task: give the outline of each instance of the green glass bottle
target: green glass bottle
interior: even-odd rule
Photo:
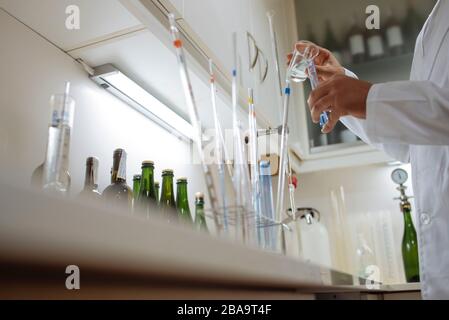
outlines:
[[[139,174],[137,174],[133,176],[133,199],[136,200],[140,191],[141,177],[141,175]]]
[[[188,199],[187,184],[187,178],[180,178],[178,179],[177,180],[177,189],[176,204],[178,213],[180,220],[184,223],[191,224],[193,223],[190,211]]]
[[[86,161],[85,181],[83,189],[78,196],[84,200],[97,200],[101,198],[101,194],[98,190],[98,170],[99,162],[98,158],[94,157],[89,157]]]
[[[140,191],[141,178],[141,174],[137,174],[133,176],[133,202],[132,200],[133,206],[133,211],[136,211],[137,201],[138,196]]]
[[[156,181],[154,184],[155,186],[155,190],[157,203],[159,206],[160,200],[160,186],[159,182]]]
[[[128,211],[131,209],[132,201],[132,192],[130,188],[126,183],[126,159],[127,155],[125,150],[121,149],[115,149],[113,156],[113,166],[111,172],[111,183],[103,192],[103,197],[110,208],[118,208],[122,210]]]
[[[195,225],[197,229],[198,230],[208,232],[208,228],[206,222],[204,210],[204,194],[200,192],[199,192],[195,194]]]
[[[401,202],[401,209],[403,213],[404,219],[404,231],[402,243],[402,252],[404,268],[406,278],[407,282],[420,282],[419,267],[419,260],[418,249],[417,236],[415,228],[412,221],[411,212],[411,204],[407,201]]]
[[[173,222],[178,221],[178,219],[174,194],[173,181],[174,174],[172,169],[167,169],[162,171],[162,183],[160,203],[160,207],[162,215],[166,218],[169,223]]]
[[[154,161],[143,161],[141,168],[142,168],[141,181],[140,189],[137,201],[136,212],[145,217],[148,218],[151,212],[155,210],[157,203],[156,199],[156,195],[154,183]]]

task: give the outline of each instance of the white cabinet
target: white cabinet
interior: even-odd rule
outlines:
[[[116,36],[138,30],[142,27],[141,23],[130,13],[126,10],[118,0],[77,0],[65,1],[43,0],[36,1],[22,0],[0,0],[0,8],[2,8],[28,26],[65,51],[69,51]],[[66,28],[65,21],[70,16],[66,12],[66,8],[71,5],[79,8],[80,25],[78,29],[73,30]]]

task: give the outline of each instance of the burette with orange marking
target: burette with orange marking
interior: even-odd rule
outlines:
[[[184,53],[182,40],[180,39],[178,27],[177,28],[174,14],[170,13],[168,16],[170,25],[170,31],[177,58],[180,76],[188,110],[191,124],[194,128],[195,140],[201,162],[212,210],[215,222],[219,233],[221,224],[218,218],[219,206],[216,189],[208,162],[206,163],[202,140],[202,129],[191,83],[188,72],[187,64]]]

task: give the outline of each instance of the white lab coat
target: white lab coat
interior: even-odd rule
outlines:
[[[449,299],[449,0],[439,0],[430,15],[417,39],[411,73],[410,81],[405,81],[377,84],[372,87],[367,98],[367,120],[359,120],[352,117],[346,117],[341,121],[363,140],[383,150],[388,154],[403,162],[410,162],[412,166],[415,207],[418,220],[417,225],[422,295],[424,299]]]

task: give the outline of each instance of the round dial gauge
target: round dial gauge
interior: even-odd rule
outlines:
[[[408,177],[408,173],[404,170],[399,168],[394,170],[391,175],[392,180],[397,184],[403,184],[407,181]]]

